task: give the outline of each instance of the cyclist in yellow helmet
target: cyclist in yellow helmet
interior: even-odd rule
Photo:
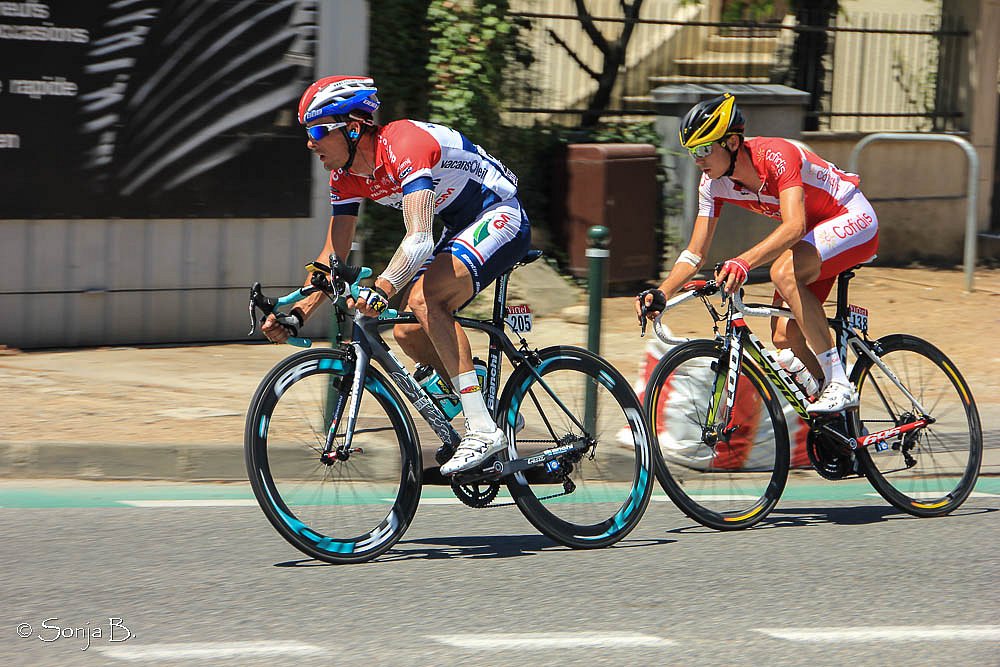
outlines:
[[[770,276],[776,288],[774,305],[786,303],[796,319],[774,318],[771,335],[777,348],[791,348],[817,379],[823,378],[821,394],[808,408],[812,414],[836,413],[858,404],[858,394],[849,381],[828,325],[822,305],[839,273],[874,256],[878,245],[878,216],[860,190],[858,176],[843,171],[817,155],[782,138],[764,137],[744,139],[745,120],[733,95],[728,93],[695,105],[682,120],[678,139],[703,173],[699,188],[699,210],[690,242],[658,289],[646,290],[637,297],[636,310],[640,315],[645,305],[647,318],[656,317],[667,300],[696,274],[710,248],[723,203],[735,204],[779,221],[778,226],[756,245],[723,263],[714,277],[727,293],[735,293],[746,280],[750,269],[771,263]]]

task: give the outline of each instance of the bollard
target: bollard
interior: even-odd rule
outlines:
[[[588,229],[589,247],[584,254],[589,258],[588,277],[589,303],[588,322],[588,350],[596,355],[600,355],[600,341],[602,310],[602,302],[606,287],[606,263],[610,253],[607,248],[609,240],[609,231],[606,227],[598,225]],[[588,434],[592,436],[596,435],[596,397],[597,385],[595,379],[588,383],[586,388],[585,419],[584,425]]]

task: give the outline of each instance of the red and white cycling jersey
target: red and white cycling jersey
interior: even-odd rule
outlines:
[[[750,151],[751,161],[763,182],[759,193],[749,190],[729,177],[711,179],[703,173],[699,188],[699,216],[718,217],[724,203],[731,203],[761,214],[780,220],[780,192],[793,186],[803,186],[807,229],[811,229],[821,222],[847,212],[845,206],[859,189],[860,178],[855,174],[845,172],[815,154],[781,138],[758,137],[745,140],[745,144]]]
[[[517,193],[517,179],[505,166],[459,132],[441,125],[408,120],[398,120],[381,127],[377,133],[375,165],[372,179],[337,170],[331,173],[330,194],[334,214],[357,214],[357,206],[362,199],[369,199],[383,205],[401,208],[403,195],[421,189],[433,189],[435,193],[435,211],[450,229],[461,229],[475,221],[479,213],[499,202],[513,199]]]

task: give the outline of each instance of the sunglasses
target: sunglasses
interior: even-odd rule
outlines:
[[[711,154],[715,142],[709,142],[707,143],[688,148],[688,151],[693,158],[699,159],[704,158]]]
[[[321,140],[331,132],[344,127],[349,123],[346,122],[335,122],[337,123],[319,124],[307,127],[306,130],[307,134],[312,140],[317,141]]]

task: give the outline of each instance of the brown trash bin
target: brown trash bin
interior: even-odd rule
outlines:
[[[649,144],[605,144],[570,144],[567,150],[566,217],[565,235],[571,273],[579,277],[587,276],[588,263],[585,253],[588,246],[587,232],[592,225],[603,225],[610,230],[608,284],[648,281],[658,279],[658,260],[661,250],[656,243],[657,206],[660,195],[656,178],[659,157],[654,146]]]

